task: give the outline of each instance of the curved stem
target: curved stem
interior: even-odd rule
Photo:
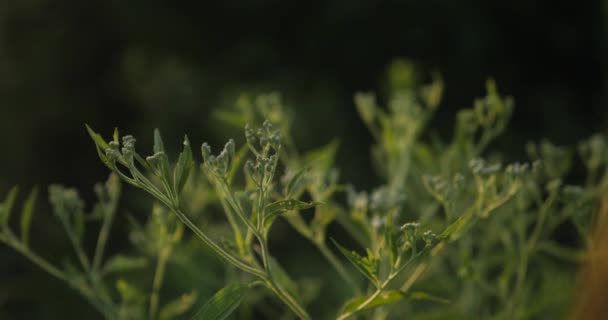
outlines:
[[[193,231],[203,242],[219,255],[233,265],[238,268],[244,271],[259,277],[265,278],[265,274],[260,270],[246,264],[242,261],[235,257],[231,254],[225,251],[222,247],[217,244],[204,233],[178,208],[169,205],[169,207],[187,227]]]

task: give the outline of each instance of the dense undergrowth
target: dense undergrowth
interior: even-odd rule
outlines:
[[[511,98],[500,96],[492,80],[487,83],[487,95],[456,115],[453,135],[447,141],[429,133],[428,123],[440,108],[443,84],[439,78],[424,86],[396,89],[382,108],[373,93],[358,93],[354,100],[358,113],[375,141],[370,150],[375,170],[383,182],[374,189],[363,191],[341,179],[335,159],[340,145],[336,140],[311,151],[300,152],[290,134],[291,124],[297,120],[276,94],[240,99],[233,110],[216,114],[227,125],[245,128],[242,144],[230,139],[219,153],[204,143],[199,150],[185,136],[182,151],[173,161],[167,153],[159,130],[155,131],[152,151],[140,154],[135,148],[136,139],[129,135],[120,137],[118,131],[106,138],[87,127],[103,163],[113,172],[106,183],[95,186],[98,202],[88,212],[76,190],[57,185],[49,186],[49,202],[75,252],[74,258],[58,267],[29,245],[29,231],[34,215],[37,190],[30,192],[17,215],[17,188],[11,189],[0,208],[0,241],[80,293],[106,319],[262,319],[547,319],[566,318],[572,308],[577,269],[592,246],[591,230],[607,180],[608,147],[605,137],[597,134],[573,148],[556,146],[546,141],[525,146],[529,158],[519,163],[502,163],[503,154],[487,148],[506,129],[514,107]],[[132,250],[108,257],[105,249],[113,222],[121,212],[118,205],[122,189],[128,185],[144,190],[154,201],[144,223],[130,216]],[[306,240],[317,252],[289,252],[285,260],[299,270],[313,268],[312,274],[295,278],[281,258],[272,254],[273,241],[280,242],[283,234],[272,234],[272,228],[279,220],[287,223],[291,232]],[[93,251],[83,242],[96,238]]]

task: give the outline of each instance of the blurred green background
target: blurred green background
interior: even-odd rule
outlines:
[[[605,130],[608,124],[608,1],[502,1],[309,1],[297,4],[284,1],[150,1],[0,0],[0,191],[4,194],[12,184],[27,189],[56,182],[78,187],[86,199],[93,199],[92,185],[107,176],[84,129],[84,122],[108,135],[115,126],[138,137],[141,149],[150,145],[153,127],[162,128],[167,145],[179,146],[183,133],[188,133],[195,145],[208,140],[214,147],[240,132],[223,125],[214,117],[214,110],[232,106],[239,95],[280,91],[286,105],[294,110],[297,119],[294,129],[295,143],[305,150],[337,138],[342,142],[338,157],[342,179],[365,189],[376,181],[372,174],[360,174],[370,168],[368,150],[371,139],[355,112],[351,96],[359,90],[374,91],[386,97],[387,68],[396,58],[412,62],[422,80],[435,70],[442,74],[447,89],[433,127],[442,135],[449,135],[455,110],[472,105],[473,98],[483,95],[485,79],[495,77],[500,91],[515,97],[516,109],[509,132],[496,143],[516,159],[522,152],[525,141],[546,138],[560,144],[571,144],[595,132]],[[78,296],[58,282],[50,279],[9,249],[0,246],[0,309],[11,319],[28,319],[38,312],[61,313],[61,319],[82,319],[82,312],[91,312]],[[34,245],[47,256],[61,256],[67,246],[55,221],[43,213],[42,204],[34,229]],[[115,249],[128,245],[120,223],[110,244]],[[125,203],[126,208],[137,209],[137,205]]]

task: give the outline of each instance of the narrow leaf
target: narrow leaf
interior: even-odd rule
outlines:
[[[105,149],[109,148],[109,146],[101,136],[101,135],[97,133],[87,124],[85,124],[87,130],[90,136],[95,143],[98,147],[105,151]]]
[[[165,152],[164,144],[161,135],[160,131],[157,127],[154,131],[154,144],[153,149],[154,153],[163,152]]]
[[[120,139],[119,132],[119,131],[117,127],[114,128],[113,137],[113,141],[115,142],[119,142],[119,137]]]
[[[105,152],[109,147],[108,143],[106,143],[104,139],[99,134],[92,130],[93,129],[86,124],[85,124],[87,131],[94,143],[95,143],[98,155],[101,160],[108,168],[113,169],[113,167],[106,155]],[[117,132],[115,129],[115,133]]]
[[[357,269],[360,272],[368,278],[374,285],[378,285],[378,279],[376,275],[377,269],[373,263],[368,259],[364,258],[354,251],[350,251],[339,244],[335,240],[331,239],[334,244],[339,250]]]
[[[183,142],[184,146],[182,151],[179,156],[178,161],[174,170],[174,188],[178,194],[182,191],[189,176],[193,165],[193,161],[192,152],[189,140],[186,134]]]
[[[6,226],[8,224],[12,208],[14,204],[16,197],[18,193],[18,187],[14,186],[16,187],[11,188],[4,201],[0,207],[0,225]]]
[[[285,197],[289,198],[293,196],[295,191],[298,190],[305,174],[308,170],[308,168],[304,168],[295,174],[291,179],[286,186],[284,191],[285,195]]]
[[[35,208],[35,204],[38,192],[38,188],[34,188],[30,193],[27,198],[25,202],[22,210],[21,219],[21,238],[23,243],[27,246],[29,241],[29,234],[32,216]]]
[[[451,238],[452,241],[455,240],[461,236],[463,230],[467,227],[474,216],[474,211],[470,210],[462,215],[455,221],[451,224],[440,234],[436,237],[440,240],[445,240]]]
[[[320,203],[314,202],[305,202],[293,199],[283,200],[279,201],[269,204],[265,207],[265,213],[267,217],[272,217],[288,211],[297,210],[302,210],[306,209],[311,208],[319,204]]]
[[[248,285],[238,283],[229,285],[218,291],[212,298],[207,301],[191,320],[224,320],[239,306],[246,292]]]

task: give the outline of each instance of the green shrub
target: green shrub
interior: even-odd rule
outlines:
[[[410,85],[396,86],[384,109],[373,94],[362,93],[355,95],[356,108],[375,141],[370,151],[375,169],[384,182],[372,190],[359,191],[341,180],[334,161],[340,145],[336,140],[309,152],[298,151],[289,132],[295,119],[276,94],[262,95],[253,101],[243,97],[232,111],[219,111],[216,116],[227,124],[245,128],[245,142],[240,146],[230,139],[218,154],[206,144],[201,145],[202,163],[199,169],[188,136],[184,138],[183,149],[175,161],[170,161],[159,131],[154,132],[154,146],[150,156],[143,156],[135,150],[135,138],[129,135],[120,138],[117,130],[109,141],[87,126],[102,161],[112,172],[108,182],[95,188],[99,201],[91,213],[86,213],[76,190],[53,185],[48,190],[53,210],[75,250],[77,261],[59,268],[31,250],[27,240],[37,191],[33,191],[23,205],[19,237],[8,224],[17,193],[14,188],[1,206],[1,241],[77,291],[107,319],[173,319],[181,316],[196,319],[225,319],[236,311],[238,319],[278,318],[451,319],[492,318],[500,319],[553,318],[568,314],[576,270],[591,242],[590,232],[602,187],[607,181],[605,168],[608,156],[605,137],[597,135],[579,145],[580,163],[587,169],[582,185],[570,185],[574,151],[545,142],[528,145],[529,162],[502,164],[500,153],[486,151],[491,142],[505,130],[514,107],[511,99],[500,96],[492,80],[488,82],[486,96],[475,101],[473,107],[458,112],[453,135],[447,140],[428,135],[427,125],[440,106],[443,84],[439,78],[431,83],[417,88]],[[121,180],[146,192],[155,200],[149,220],[142,226],[133,218],[130,238],[136,250],[105,259],[104,250],[116,212]],[[341,280],[322,283],[325,267],[319,268],[319,277],[294,279],[270,249],[269,236],[274,223],[284,219],[293,230],[317,248],[324,261],[309,262],[310,255],[295,253],[289,258],[301,267],[323,265],[333,268]],[[180,284],[185,293],[172,301],[161,296],[167,265],[172,261],[183,268],[210,275],[201,281],[217,282],[217,270],[191,257],[207,249],[219,256],[228,269],[219,282],[224,287],[215,294],[197,295],[194,284]],[[100,220],[101,226],[92,258],[82,247],[88,220]],[[132,276],[132,270],[153,270],[151,280]],[[200,296],[206,300],[197,310],[192,308]],[[318,302],[323,299],[340,303],[339,307]]]

